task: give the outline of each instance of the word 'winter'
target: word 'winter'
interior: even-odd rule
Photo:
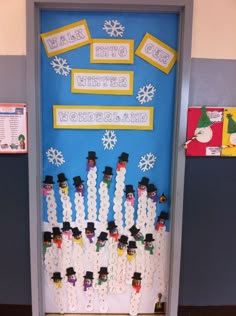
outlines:
[[[120,87],[127,87],[128,85],[127,78],[123,77],[124,76],[119,77],[109,76],[102,76],[104,77],[98,76],[77,76],[76,79],[78,87],[98,87],[105,88],[109,87],[113,88]]]
[[[98,93],[111,94],[118,94],[133,95],[133,71],[112,71],[98,70],[76,69],[72,69],[72,92],[81,93],[93,93],[100,94]]]

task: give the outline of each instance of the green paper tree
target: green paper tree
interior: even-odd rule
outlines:
[[[229,134],[236,133],[236,123],[233,119],[232,116],[233,115],[229,113],[228,115],[227,113],[228,123],[228,132]]]
[[[207,127],[211,125],[212,125],[212,123],[206,112],[206,108],[204,107],[202,107],[201,110],[202,112],[199,120],[197,126],[198,128],[202,128]]]

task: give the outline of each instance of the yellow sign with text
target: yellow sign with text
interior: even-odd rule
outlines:
[[[75,93],[101,94],[128,95],[133,95],[133,71],[124,71],[102,70],[78,69],[72,69],[71,74],[71,91]]]
[[[82,20],[68,25],[40,35],[42,39],[48,58],[71,50],[88,44],[92,41],[86,20]]]
[[[137,55],[162,71],[167,74],[169,73],[175,63],[177,59],[177,52],[166,44],[155,37],[148,33],[146,33],[135,53]]]
[[[84,106],[62,105],[53,105],[53,127],[61,129],[104,129],[149,130],[153,130],[153,117],[154,107],[145,107],[123,106]]]
[[[93,63],[119,64],[133,64],[134,60],[134,40],[107,39],[93,39],[91,44],[90,47],[90,62]]]

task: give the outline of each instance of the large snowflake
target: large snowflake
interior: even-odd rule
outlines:
[[[106,130],[102,138],[102,142],[105,150],[112,150],[116,144],[117,142],[117,138],[115,132],[116,131],[110,130]]]
[[[137,97],[136,97],[141,104],[146,103],[152,100],[154,96],[156,91],[155,87],[151,84],[148,84],[148,85],[141,87],[139,90]]]
[[[144,172],[149,170],[154,167],[155,162],[157,158],[155,155],[150,152],[143,156],[141,156],[141,158],[139,162],[138,167]]]
[[[50,63],[57,74],[66,76],[70,73],[71,69],[69,65],[67,64],[67,60],[59,57],[55,56],[51,63]]]
[[[57,166],[57,167],[61,165],[66,162],[65,161],[62,153],[62,152],[58,150],[51,147],[51,149],[50,147],[46,153],[47,157],[49,162]]]
[[[125,27],[121,25],[119,21],[117,20],[105,20],[103,30],[105,30],[107,34],[108,34],[112,37],[122,37],[125,29]]]

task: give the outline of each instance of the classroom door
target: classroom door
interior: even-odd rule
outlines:
[[[40,15],[41,39],[41,105],[42,139],[42,183],[44,274],[44,298],[46,313],[129,313],[133,315],[140,313],[154,313],[155,307],[162,312],[168,299],[169,248],[171,196],[172,156],[178,40],[178,15],[157,13],[62,11],[42,10]]]

